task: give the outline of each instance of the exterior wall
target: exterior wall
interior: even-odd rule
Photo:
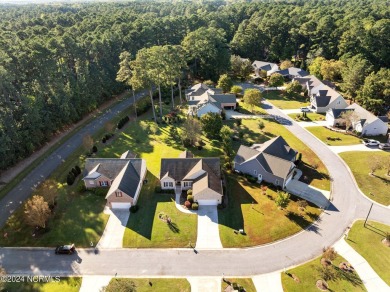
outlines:
[[[198,110],[197,112],[197,116],[200,117],[205,114],[210,112],[212,113],[216,113],[220,114],[221,112],[222,111],[218,108],[210,104],[208,104]]]
[[[222,202],[222,196],[220,195],[210,196],[206,198],[205,196],[200,196],[194,195],[194,202],[198,203],[199,200],[216,200],[218,204],[221,204]]]
[[[114,193],[110,195],[107,199],[107,202],[110,208],[112,207],[111,203],[114,202],[116,202],[121,203],[119,202],[127,203],[131,203],[132,206],[134,201],[135,200],[123,192],[122,193],[122,197],[116,197],[115,191]],[[116,191],[120,191],[119,189]]]
[[[90,180],[88,179],[84,181],[86,188],[91,188],[102,187],[109,188],[111,185],[112,181],[108,178],[102,175],[97,179],[91,181],[94,181],[94,185],[88,183],[92,180]],[[100,186],[100,182],[102,182],[105,181],[107,182],[107,186]]]
[[[348,105],[346,101],[345,101],[343,97],[340,96],[337,98],[327,106],[328,108],[339,109],[345,109]]]
[[[165,177],[167,178],[164,178],[160,180],[161,188],[164,189],[175,189],[175,180],[169,177]],[[164,182],[172,182],[173,186],[174,187],[164,187]]]
[[[377,119],[377,120],[369,124],[363,126],[362,133],[362,135],[367,136],[386,135],[388,128],[386,124],[382,121],[379,119]],[[356,130],[359,132],[357,129]]]
[[[327,111],[326,115],[326,119],[327,125],[332,126],[336,125],[335,124],[335,120],[332,112],[331,111]]]
[[[277,179],[279,182],[278,186],[283,186],[284,184],[284,179],[276,176],[266,171],[265,170],[260,164],[257,160],[253,159],[243,163],[239,165],[235,164],[234,165],[234,169],[246,174],[248,174],[252,176],[257,178],[259,173],[260,174],[262,175],[262,180],[275,185]],[[257,171],[256,175],[254,171],[255,170]]]
[[[288,176],[287,177],[284,183],[283,184],[283,188],[285,188],[286,184],[292,179],[294,171],[292,170]]]

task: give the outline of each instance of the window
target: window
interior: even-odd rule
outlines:
[[[279,185],[279,180],[277,179],[276,178],[275,185]]]
[[[89,184],[92,185],[96,184],[93,182],[95,181],[90,180],[89,179]]]
[[[106,181],[100,181],[100,186],[108,186],[108,182]]]
[[[192,182],[186,181],[184,183],[184,187],[191,187],[192,186]]]
[[[254,174],[257,175],[257,170],[254,170]]]
[[[117,198],[118,197],[122,197],[123,196],[122,192],[118,191],[115,192]]]
[[[173,182],[164,182],[164,184],[163,184],[165,188],[169,187],[173,187]]]

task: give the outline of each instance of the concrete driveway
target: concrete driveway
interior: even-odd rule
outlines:
[[[218,215],[217,206],[199,206],[198,215],[198,227],[196,247],[198,249],[217,249],[222,248],[222,246],[219,235],[218,220]]]
[[[287,183],[286,188],[289,192],[318,206],[321,208],[326,208],[329,204],[329,202],[330,192],[328,191],[321,190],[309,185],[294,179]]]
[[[109,211],[111,214],[108,221],[102,236],[99,242],[96,247],[99,248],[122,248],[123,238],[124,233],[130,214],[129,210],[114,209]]]
[[[366,146],[363,144],[358,144],[354,145],[338,146],[329,146],[329,149],[333,151],[334,153],[338,153],[350,151],[384,151],[380,149],[379,150],[378,146]]]

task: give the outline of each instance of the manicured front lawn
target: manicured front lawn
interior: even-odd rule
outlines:
[[[78,277],[60,278],[60,281],[58,283],[53,277],[53,282],[43,283],[45,282],[27,282],[27,277],[24,276],[25,282],[13,283],[7,283],[4,291],[11,292],[21,292],[19,291],[28,292],[78,292],[81,286],[82,278]]]
[[[8,233],[8,237],[0,236],[0,246],[54,246],[73,243],[78,247],[89,247],[91,241],[95,244],[99,241],[109,217],[102,212],[106,201],[104,196],[99,196],[89,192],[82,195],[78,193],[67,193],[62,190],[60,193],[57,205],[53,211],[52,219],[49,220],[46,233],[34,232],[33,228],[26,224],[23,217],[24,208],[20,208],[10,217],[5,226],[1,229],[0,234]]]
[[[310,113],[306,113],[306,119],[304,120],[297,120],[298,122],[301,121],[308,121],[306,122],[315,121],[323,121],[325,120],[325,116],[326,115],[317,113],[311,112]],[[302,113],[297,114],[295,113],[293,114],[289,114],[290,117],[294,119],[299,115],[302,116]]]
[[[293,97],[289,97],[285,92],[281,91],[267,91],[263,92],[263,97],[268,100],[275,106],[281,109],[295,109],[309,105],[308,99],[307,98],[300,95],[296,95]]]
[[[324,127],[307,127],[306,129],[323,142],[330,146],[335,146],[352,145],[361,144],[361,139],[357,137],[338,132],[332,131]]]
[[[364,221],[361,220],[354,223],[348,235],[346,242],[354,248],[359,254],[365,258],[370,265],[381,278],[390,286],[390,275],[389,271],[390,263],[390,247],[385,246],[381,241],[383,240],[387,233],[390,233],[390,226],[371,221],[367,221],[366,227],[364,227]]]
[[[132,279],[128,278],[113,278],[107,287],[107,291],[126,291],[124,290],[120,290],[121,285],[125,286],[125,283],[133,282],[136,288],[136,292],[147,292],[151,291],[168,292],[190,292],[191,288],[190,284],[186,279],[178,278],[149,278],[151,279],[136,278]]]
[[[147,248],[158,248],[185,247],[189,245],[189,242],[196,242],[197,228],[197,218],[196,214],[185,214],[177,209],[174,202],[174,195],[154,193],[154,187],[158,184],[158,179],[152,173],[148,173],[147,177],[148,183],[144,185],[137,204],[140,207],[138,211],[130,216],[124,236],[123,243],[123,247]],[[169,216],[172,220],[171,226],[162,220],[158,216],[161,212]]]
[[[251,278],[225,278],[225,281],[222,280],[221,283],[221,290],[224,291],[229,286],[229,282],[234,288],[234,284],[236,284],[244,288],[246,292],[256,292],[256,289]]]
[[[322,267],[320,262],[321,256],[307,263],[292,269],[286,271],[286,273],[282,273],[282,283],[284,291],[289,292],[314,291],[321,291],[316,286],[316,281],[322,278],[318,269]],[[356,272],[351,273],[349,272],[345,272],[338,268],[339,263],[346,262],[344,258],[338,255],[332,262],[338,275],[337,279],[333,281],[327,281],[330,291],[366,291],[366,290],[359,276]],[[299,278],[299,282],[297,282],[291,277],[294,275]]]
[[[275,191],[268,188],[267,195],[263,195],[259,184],[254,184],[250,183],[242,176],[235,174],[231,174],[227,176],[227,184],[228,206],[224,209],[218,211],[219,229],[221,241],[224,247],[240,247],[253,246],[272,242],[292,235],[300,231],[310,225],[317,217],[322,212],[317,208],[312,206],[308,206],[305,212],[300,212],[296,201],[291,200],[286,210],[279,210],[275,203],[275,199],[278,195]],[[244,229],[246,235],[236,234],[234,230]]]
[[[308,183],[313,186],[325,190],[329,190],[330,188],[329,174],[325,166],[315,153],[306,145],[283,126],[271,120],[261,119],[264,123],[265,127],[261,132],[258,126],[259,120],[242,120],[242,124],[238,129],[244,133],[244,142],[250,145],[254,143],[263,143],[266,141],[279,135],[283,137],[290,146],[302,154],[302,163],[297,167],[303,171],[303,176],[307,177],[306,183]],[[233,145],[235,150],[237,151],[242,141],[236,141]],[[229,121],[229,125],[233,125],[233,122]]]
[[[359,187],[364,194],[371,199],[386,206],[390,205],[390,178],[387,174],[387,169],[385,168],[375,171],[374,175],[369,175],[370,169],[369,164],[373,159],[377,158],[384,163],[390,159],[390,152],[379,151],[371,152],[360,151],[358,152],[344,152],[339,154],[342,159],[347,163],[352,172]]]

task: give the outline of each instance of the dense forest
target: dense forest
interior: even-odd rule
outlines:
[[[342,84],[345,92],[372,110],[378,112],[389,104],[390,24],[390,12],[387,0],[336,0],[274,1],[270,0],[248,3],[207,2],[202,4],[192,3],[160,3],[154,2],[61,4],[45,5],[0,5],[0,170],[5,169],[30,154],[64,126],[75,122],[107,100],[126,89],[126,85],[116,80],[121,52],[126,51],[128,56],[136,56],[139,50],[153,46],[182,45],[188,65],[188,75],[196,78],[217,80],[220,74],[229,72],[231,55],[239,55],[245,58],[278,62],[292,59],[298,67],[307,68],[319,60],[341,60],[343,64]]]

